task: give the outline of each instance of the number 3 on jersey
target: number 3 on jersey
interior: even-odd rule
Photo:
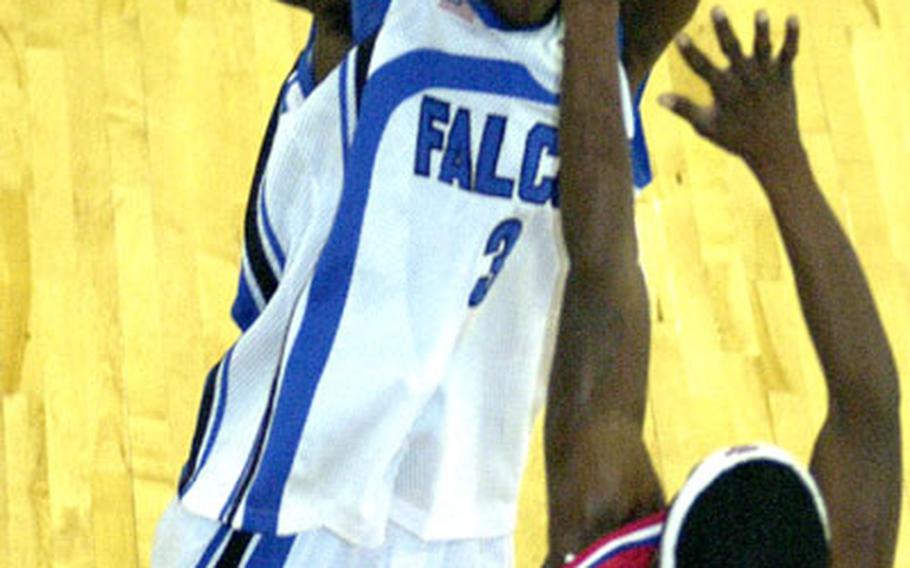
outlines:
[[[479,279],[474,287],[469,299],[469,307],[475,307],[482,303],[504,265],[507,258],[512,251],[521,234],[522,224],[518,219],[511,218],[501,222],[492,232],[486,245],[484,254],[488,256],[493,255],[490,272]]]

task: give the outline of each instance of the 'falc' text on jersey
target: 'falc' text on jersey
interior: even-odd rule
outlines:
[[[551,125],[537,123],[527,131],[520,172],[510,177],[498,171],[503,143],[509,124],[508,117],[489,113],[484,123],[479,149],[476,156],[472,147],[471,110],[464,107],[455,107],[446,101],[430,96],[424,96],[420,112],[414,169],[416,175],[428,178],[433,177],[448,185],[456,185],[462,189],[490,196],[511,199],[516,192],[521,201],[537,205],[551,204],[558,208],[558,177],[555,172],[558,158],[558,130]],[[545,175],[540,166],[545,156],[551,159],[553,175]],[[432,171],[434,163],[432,155],[439,152],[438,171]]]

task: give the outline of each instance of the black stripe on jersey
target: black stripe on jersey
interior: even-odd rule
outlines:
[[[268,261],[263,245],[257,222],[258,216],[258,202],[266,167],[273,147],[274,137],[280,117],[282,100],[285,90],[281,88],[271,114],[257,160],[255,171],[245,213],[244,230],[245,249],[247,258],[264,302],[268,302],[276,290],[278,281]],[[296,71],[298,60],[294,65],[288,76]]]
[[[359,111],[362,97],[362,93],[366,83],[370,64],[378,32],[377,32],[361,44],[358,48],[356,56],[355,83],[355,97],[357,110]]]
[[[248,532],[239,531],[232,532],[229,540],[223,551],[223,552],[214,568],[235,568],[239,567],[252,538],[253,534]]]
[[[276,290],[278,281],[273,273],[264,249],[257,222],[258,214],[258,201],[267,162],[270,155],[279,118],[281,101],[280,96],[272,112],[257,161],[256,168],[246,208],[244,228],[245,251],[256,283],[260,290],[264,301],[267,303]]]
[[[195,431],[188,460],[184,467],[178,486],[178,493],[181,497],[188,488],[188,483],[194,477],[198,464],[199,455],[212,412],[218,373],[221,363],[219,362],[210,371],[206,380]]]

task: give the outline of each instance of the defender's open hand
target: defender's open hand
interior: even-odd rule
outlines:
[[[709,84],[714,97],[714,104],[709,107],[698,106],[685,96],[670,94],[660,96],[660,103],[692,124],[696,131],[725,149],[742,157],[751,164],[773,152],[778,152],[800,144],[792,66],[798,50],[799,38],[799,23],[796,17],[788,18],[785,44],[777,57],[773,56],[770,35],[770,19],[765,11],[758,12],[755,19],[755,34],[753,54],[750,58],[745,55],[724,11],[717,6],[711,14],[720,46],[730,64],[726,70],[718,69],[691,40],[688,36],[682,35],[676,41],[681,54],[692,69]]]

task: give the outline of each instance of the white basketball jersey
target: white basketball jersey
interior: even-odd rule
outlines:
[[[276,284],[263,309],[208,378],[197,433],[181,485],[182,504],[190,510],[249,531],[286,534],[322,527],[364,547],[380,543],[391,520],[427,540],[477,538],[509,534],[514,528],[518,490],[533,421],[546,391],[567,262],[562,246],[558,203],[558,103],[563,27],[558,15],[535,29],[510,30],[479,0],[394,0],[378,37],[352,53],[301,105],[288,111],[278,124],[259,196]]]

